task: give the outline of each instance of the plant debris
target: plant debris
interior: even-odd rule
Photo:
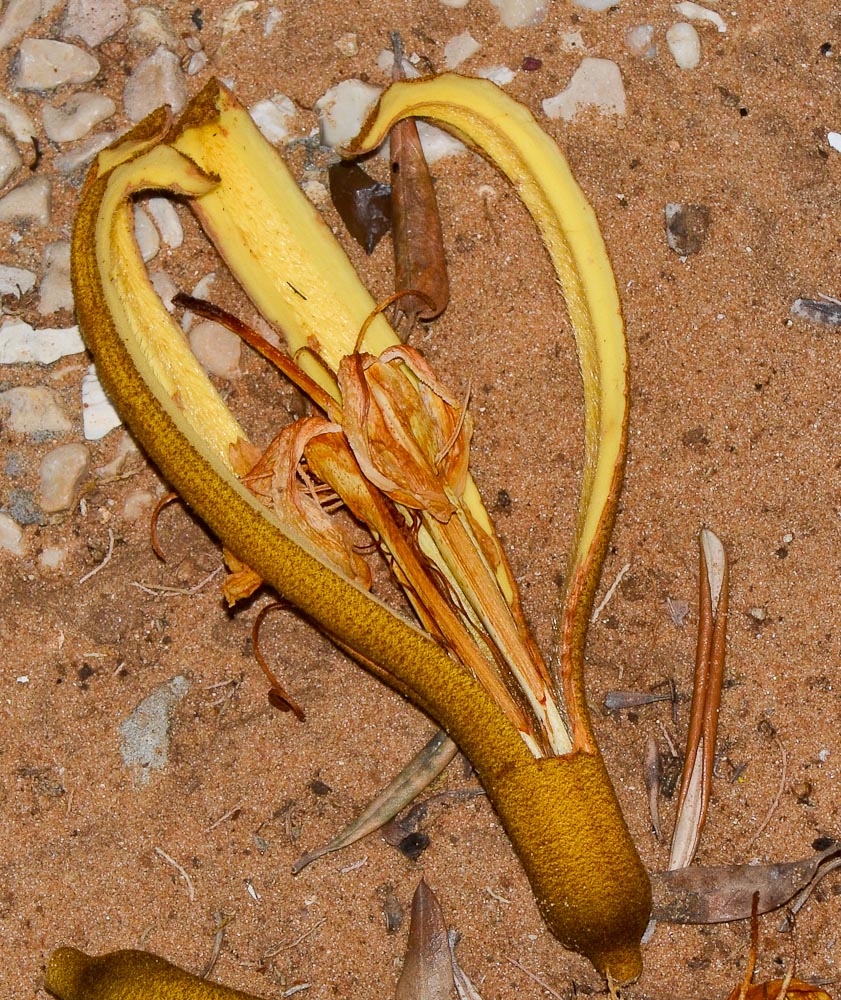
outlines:
[[[369,255],[373,252],[382,237],[391,230],[392,207],[390,186],[377,181],[355,162],[339,162],[330,166],[328,173],[330,193],[334,206],[350,234]]]

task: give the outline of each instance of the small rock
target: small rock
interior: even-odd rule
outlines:
[[[441,4],[445,6],[452,9],[461,9],[467,6],[469,0],[440,0]]]
[[[151,216],[164,243],[171,248],[177,248],[182,245],[184,236],[183,229],[181,222],[172,200],[165,197],[150,197],[145,204],[145,208]]]
[[[380,97],[381,89],[357,79],[347,79],[331,88],[320,98],[316,102],[315,107],[318,113],[321,144],[333,148],[340,147],[346,144],[358,134],[369,112]]]
[[[498,86],[502,87],[511,83],[516,78],[516,72],[505,66],[493,66],[482,69],[477,72],[478,77],[489,80]]]
[[[302,191],[309,200],[317,207],[322,208],[326,206],[330,200],[329,191],[326,185],[318,180],[310,178],[302,181],[300,186]]]
[[[249,108],[249,112],[256,125],[267,140],[272,143],[278,143],[286,139],[289,133],[288,121],[295,117],[297,111],[292,101],[285,95],[278,93],[269,98],[258,102]]]
[[[674,4],[674,9],[680,14],[690,20],[696,20],[708,22],[714,24],[717,28],[719,32],[723,33],[727,31],[726,24],[721,16],[717,12],[704,7],[690,0],[684,0]]]
[[[133,712],[119,726],[121,756],[125,767],[136,768],[136,780],[140,786],[147,785],[152,771],[163,769],[167,765],[173,713],[179,701],[187,694],[190,684],[186,677],[179,675],[158,687],[137,705]]]
[[[5,409],[9,411],[4,423],[8,430],[31,437],[64,433],[72,430],[72,425],[65,413],[57,395],[53,390],[42,386],[13,387],[0,393],[0,411]]]
[[[586,51],[586,45],[584,42],[582,34],[580,30],[571,30],[562,33],[560,37],[561,47],[562,51],[569,52],[582,52]]]
[[[678,22],[670,27],[666,34],[667,45],[678,67],[682,70],[690,70],[695,68],[699,65],[701,57],[701,45],[700,38],[695,28],[687,22]]]
[[[22,159],[15,143],[5,132],[0,132],[0,189],[4,186],[14,173],[22,164]]]
[[[18,300],[30,291],[34,286],[36,275],[29,270],[7,265],[0,265],[0,298],[12,297]]]
[[[21,38],[26,32],[46,11],[42,9],[44,5],[37,0],[11,0],[0,22],[0,50],[5,49]]]
[[[131,23],[128,34],[129,43],[144,52],[151,53],[156,49],[161,46],[172,51],[177,51],[180,41],[179,37],[166,14],[159,7],[147,6],[140,6],[131,12]]]
[[[155,291],[161,300],[168,312],[173,313],[175,308],[173,304],[172,300],[179,290],[177,285],[173,279],[166,271],[161,270],[157,270],[149,274],[150,281]]]
[[[61,310],[73,311],[74,303],[70,277],[70,245],[68,241],[55,241],[46,245],[42,258],[42,277],[39,287],[39,297],[38,312],[42,315],[50,315]]]
[[[13,85],[16,89],[43,92],[51,90],[66,84],[84,84],[94,79],[100,71],[100,65],[97,59],[77,46],[56,40],[26,38],[20,45],[12,78]]]
[[[160,249],[160,237],[158,231],[149,215],[143,206],[137,203],[133,207],[134,219],[134,232],[143,261],[148,262],[156,256]]]
[[[394,65],[394,54],[392,49],[383,48],[378,54],[376,61],[377,67],[391,77]],[[412,62],[404,55],[401,63],[406,79],[416,79],[420,77],[420,72]]]
[[[349,58],[357,55],[359,50],[357,33],[349,32],[344,34],[334,42],[335,48],[344,56]]]
[[[61,105],[45,104],[42,110],[42,119],[47,137],[55,142],[62,143],[74,141],[83,137],[95,126],[113,115],[116,110],[116,105],[109,97],[96,93],[83,92],[72,95]]]
[[[29,179],[16,186],[0,200],[0,223],[14,223],[25,227],[30,225],[45,226],[50,222],[51,197],[51,186],[47,177],[37,176]]]
[[[266,19],[263,30],[263,37],[269,37],[273,32],[276,26],[282,21],[283,17],[282,11],[274,7],[270,7]]]
[[[573,0],[574,4],[579,7],[593,11],[600,12],[604,11],[612,7],[618,6],[620,0]]]
[[[127,21],[127,7],[124,0],[68,0],[62,28],[62,37],[68,38],[80,37],[89,47],[95,47],[116,33]]]
[[[183,109],[187,100],[187,88],[186,81],[178,56],[161,45],[153,53],[137,65],[126,82],[123,95],[125,112],[131,121],[138,122],[155,109],[168,104],[176,114]]]
[[[122,517],[129,522],[134,522],[147,517],[150,510],[155,502],[155,498],[154,494],[147,490],[134,490],[125,498],[122,509]]]
[[[91,136],[81,142],[77,146],[55,158],[54,165],[63,176],[70,177],[86,168],[97,154],[112,143],[116,137],[117,133],[105,131]]]
[[[444,61],[446,69],[454,69],[473,55],[481,48],[480,44],[467,30],[447,41],[444,50]]]
[[[793,301],[790,311],[792,316],[832,329],[841,328],[841,300],[829,297],[825,297],[817,300],[800,298]]]
[[[702,205],[667,203],[664,210],[666,231],[668,244],[671,249],[682,256],[698,253],[702,248],[707,235],[710,215],[708,207]]]
[[[87,447],[80,443],[71,443],[56,447],[46,454],[42,460],[39,467],[40,487],[40,506],[44,512],[53,513],[69,510],[73,503],[83,480],[89,471],[90,457]]]
[[[193,76],[201,72],[209,64],[209,58],[204,49],[202,49],[193,53],[190,58],[186,71],[188,76]]]
[[[0,115],[9,131],[17,143],[25,144],[31,143],[37,132],[34,121],[25,109],[0,92]]]
[[[625,115],[626,109],[626,101],[624,87],[619,67],[615,62],[606,59],[586,57],[582,61],[565,90],[557,95],[542,102],[544,113],[551,118],[560,118],[567,121],[573,120],[580,110],[591,107],[603,114]]]
[[[59,570],[66,559],[68,554],[68,550],[66,546],[49,546],[42,549],[38,556],[38,562],[40,571],[50,573]]]
[[[85,349],[77,326],[64,329],[45,329],[37,330],[22,320],[10,319],[0,327],[0,364],[37,364],[48,365],[65,356],[81,353]]]
[[[204,369],[209,373],[225,379],[234,379],[240,375],[241,340],[237,335],[217,322],[208,320],[197,323],[190,331],[189,342],[194,354]]]
[[[827,138],[828,145],[836,152],[841,152],[841,133],[833,131],[828,131]]]
[[[121,425],[122,421],[105,393],[96,373],[94,365],[91,365],[83,378],[82,385],[82,401],[84,436],[86,440],[99,440],[112,430]]]
[[[451,134],[424,121],[418,121],[417,125],[424,156],[428,164],[433,164],[443,158],[453,155],[458,155],[468,151],[466,146]]]
[[[0,511],[0,548],[16,556],[20,557],[24,555],[26,550],[23,531],[19,524],[8,514]]]
[[[120,477],[123,473],[128,464],[130,459],[136,458],[139,454],[139,450],[133,439],[126,431],[122,431],[118,438],[116,454],[108,463],[95,469],[95,475],[100,479],[106,481]]]
[[[625,33],[625,46],[630,53],[636,56],[651,59],[656,58],[657,48],[653,41],[654,35],[654,27],[649,24],[630,26]]]
[[[491,0],[492,5],[498,9],[502,23],[509,28],[533,27],[539,24],[545,19],[549,0]]]
[[[5,505],[5,509],[12,518],[20,525],[46,525],[46,518],[44,513],[35,501],[33,490],[15,488],[8,491]]]

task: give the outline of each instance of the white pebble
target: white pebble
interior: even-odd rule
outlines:
[[[13,73],[13,85],[18,89],[43,92],[68,84],[84,84],[94,79],[100,70],[99,60],[79,47],[68,43],[47,39],[26,38],[20,45]]]
[[[315,107],[318,112],[321,144],[333,148],[343,146],[358,134],[368,114],[378,100],[381,89],[357,79],[348,79],[332,87],[320,98],[316,101]]]
[[[15,172],[22,165],[22,158],[13,139],[4,132],[0,132],[0,188],[2,188]]]
[[[841,152],[841,133],[833,131],[827,133],[827,141],[830,147],[837,152]]]
[[[151,112],[164,105],[169,105],[176,114],[183,109],[187,100],[187,90],[186,81],[178,56],[160,45],[153,53],[137,65],[126,82],[123,95],[125,112],[131,121],[138,122]]]
[[[126,23],[128,15],[125,0],[68,0],[62,28],[62,37],[80,37],[89,47],[95,47],[116,33]]]
[[[648,59],[656,59],[657,48],[654,42],[654,29],[652,25],[646,24],[629,27],[625,33],[625,46],[631,54]]]
[[[424,121],[417,121],[417,127],[425,159],[428,164],[432,164],[443,158],[468,152],[467,146],[449,133]]]
[[[71,149],[55,158],[54,165],[62,175],[69,176],[87,166],[99,152],[113,142],[117,134],[113,132],[106,131],[90,136]]]
[[[376,60],[377,67],[391,75],[394,65],[394,54],[392,50],[384,48],[380,50]],[[401,63],[404,74],[407,79],[415,79],[420,77],[420,72],[405,55]]]
[[[454,9],[461,9],[467,6],[469,0],[440,0],[441,4],[447,7]]]
[[[283,141],[289,134],[288,123],[297,113],[294,103],[286,96],[279,93],[267,99],[261,100],[249,108],[249,113],[257,126],[266,139],[273,144]]]
[[[670,27],[666,34],[666,40],[670,51],[678,67],[682,70],[690,70],[696,68],[700,62],[701,56],[701,45],[700,38],[695,28],[687,22],[678,22]]]
[[[698,20],[708,22],[714,24],[721,33],[726,32],[727,28],[723,19],[717,12],[704,7],[690,0],[684,0],[673,5],[675,10],[680,14],[690,20]]]
[[[188,76],[194,76],[201,72],[209,63],[209,57],[203,48],[191,55],[186,71]]]
[[[131,12],[131,23],[128,34],[130,43],[146,52],[152,52],[160,46],[173,51],[177,50],[180,43],[179,37],[165,13],[160,8],[149,6],[141,6]]]
[[[98,440],[106,435],[110,431],[121,425],[122,421],[105,393],[96,373],[95,368],[92,364],[83,378],[82,385],[82,402],[84,435],[86,440]]]
[[[57,394],[51,389],[41,386],[18,386],[0,393],[0,408],[7,409],[9,414],[5,427],[12,432],[30,436],[65,433],[73,428],[63,409]]]
[[[160,249],[160,237],[158,231],[149,215],[141,204],[134,204],[134,232],[143,261],[148,262],[156,256]]]
[[[172,299],[178,291],[178,287],[173,279],[166,271],[161,270],[157,270],[149,274],[150,281],[155,291],[161,300],[168,312],[172,313],[174,310]]]
[[[16,142],[23,144],[30,143],[37,133],[34,121],[25,109],[0,92],[0,116],[3,120],[8,130],[12,135]]]
[[[491,0],[492,5],[499,10],[502,23],[509,28],[533,27],[541,23],[545,18],[548,4],[548,0]]]
[[[22,529],[12,517],[6,513],[0,512],[0,548],[14,555],[19,557],[24,555],[26,550],[24,539],[24,533]]]
[[[580,30],[569,30],[561,34],[560,39],[562,51],[569,52],[583,52],[587,50]]]
[[[154,221],[164,243],[171,248],[177,248],[182,245],[184,236],[183,229],[181,222],[173,202],[168,198],[158,196],[149,198],[144,206]]]
[[[37,176],[25,181],[14,188],[0,200],[0,222],[4,223],[11,222],[20,224],[24,226],[31,225],[45,226],[50,222],[51,189],[49,180],[45,177]]]
[[[516,72],[505,66],[499,65],[481,69],[477,72],[477,76],[484,79],[487,79],[501,87],[509,84],[516,78]]]
[[[0,265],[0,297],[12,296],[19,299],[34,287],[36,277],[35,273],[25,269],[7,265]]]
[[[147,490],[134,490],[124,499],[122,510],[122,517],[129,522],[134,522],[146,517],[149,511],[155,502],[154,494]]]
[[[49,365],[63,357],[83,352],[85,348],[77,326],[61,329],[45,329],[37,330],[27,323],[19,319],[10,319],[0,327],[0,364],[35,364]]]
[[[0,22],[0,49],[6,48],[21,38],[32,24],[42,16],[41,4],[36,0],[11,0]]]
[[[47,546],[41,550],[38,556],[39,569],[43,572],[54,572],[60,569],[68,554],[68,548],[65,546]]]
[[[615,62],[606,59],[585,57],[574,74],[565,90],[557,95],[542,102],[544,113],[549,117],[572,121],[580,110],[593,107],[603,114],[624,115],[626,111],[626,101],[624,87],[619,67]]]
[[[121,476],[130,459],[139,455],[139,449],[127,431],[122,431],[118,436],[117,450],[115,456],[106,464],[95,469],[95,475],[101,480],[110,480]]]
[[[352,57],[357,55],[359,50],[358,37],[356,33],[348,32],[339,37],[334,43],[335,48],[345,57]]]
[[[274,7],[270,7],[266,19],[263,31],[263,37],[269,37],[273,32],[276,26],[282,21],[283,17],[282,11]]]
[[[40,499],[39,504],[45,513],[55,513],[70,509],[83,480],[89,471],[90,463],[90,455],[86,446],[80,443],[71,443],[56,447],[47,453],[42,460],[39,467]]]
[[[444,50],[444,64],[447,69],[454,69],[473,55],[481,48],[480,44],[467,30],[447,41]]]
[[[324,207],[330,202],[330,196],[328,188],[320,181],[313,179],[309,179],[301,182],[301,189],[305,195],[312,203],[318,207]]]
[[[592,11],[600,12],[615,6],[618,6],[619,0],[573,0],[575,5]]]
[[[237,335],[217,322],[205,320],[192,327],[189,336],[190,345],[198,361],[208,373],[227,379],[233,379],[240,375],[241,340]]]
[[[42,277],[39,287],[39,297],[38,312],[42,315],[49,315],[61,310],[72,310],[74,305],[70,276],[70,245],[68,241],[55,241],[46,245],[42,258]]]
[[[82,92],[71,96],[62,105],[44,104],[42,111],[42,119],[47,136],[51,141],[62,143],[74,141],[83,137],[95,126],[113,115],[117,107],[110,98],[102,94]]]

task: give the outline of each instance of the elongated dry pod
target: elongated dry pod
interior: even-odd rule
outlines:
[[[46,971],[44,988],[59,1000],[260,1000],[256,996],[199,978],[150,953],[137,950],[123,950],[92,958],[73,947],[58,948],[51,956]]]
[[[510,720],[467,668],[438,643],[335,570],[315,545],[259,502],[234,473],[230,451],[245,435],[187,349],[181,332],[152,289],[132,234],[131,198],[143,190],[170,190],[186,198],[229,266],[262,313],[283,331],[291,354],[317,340],[322,357],[335,372],[374,305],[335,239],[241,106],[222,85],[212,80],[173,127],[164,111],[156,112],[97,158],[83,193],[72,241],[72,272],[79,322],[106,388],[135,435],[172,485],[232,552],[341,645],[434,718],[471,759],[524,867],[545,919],[559,940],[620,982],[635,978],[641,970],[640,940],[650,910],[650,889],[595,742],[584,696],[583,659],[587,622],[616,510],[627,437],[627,362],[623,327],[615,283],[595,217],[557,147],[523,107],[487,82],[447,76],[391,86],[366,127],[358,149],[376,146],[396,119],[411,115],[432,118],[467,139],[507,173],[539,226],[569,306],[585,388],[585,461],[581,503],[562,614],[559,682],[569,729],[569,753],[537,757]],[[367,330],[363,349],[377,356],[398,338],[380,315]],[[490,523],[470,479],[464,492],[476,523]],[[300,364],[335,397],[336,384],[304,354]]]

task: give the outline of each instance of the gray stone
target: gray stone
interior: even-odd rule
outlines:
[[[116,105],[108,96],[94,93],[82,92],[73,95],[60,105],[45,104],[42,110],[42,119],[45,131],[50,140],[61,143],[75,141],[85,136],[93,127],[112,116],[116,110]]]
[[[128,14],[125,0],[68,0],[62,28],[62,37],[68,38],[79,37],[90,47],[95,47],[113,35],[127,22]]]
[[[79,47],[68,43],[47,39],[26,38],[20,45],[12,77],[13,85],[18,89],[45,92],[67,84],[84,84],[94,79],[100,70],[99,60]]]
[[[145,698],[119,726],[121,756],[125,766],[134,769],[137,783],[142,786],[148,784],[152,771],[160,771],[167,766],[173,713],[180,700],[184,697],[189,689],[190,683],[184,676],[178,675],[168,682],[161,685]]]
[[[0,132],[0,187],[4,186],[14,173],[22,164],[22,158],[13,139],[4,132]]]
[[[39,467],[40,487],[40,508],[47,513],[53,513],[69,510],[73,503],[80,487],[90,468],[90,455],[86,446],[80,443],[71,443],[56,447],[46,454],[42,460]]]
[[[131,122],[138,122],[151,112],[164,105],[169,105],[175,113],[180,112],[186,103],[188,95],[185,76],[182,70],[179,58],[171,51],[160,45],[150,56],[138,63],[125,85],[124,92],[124,109]]]

